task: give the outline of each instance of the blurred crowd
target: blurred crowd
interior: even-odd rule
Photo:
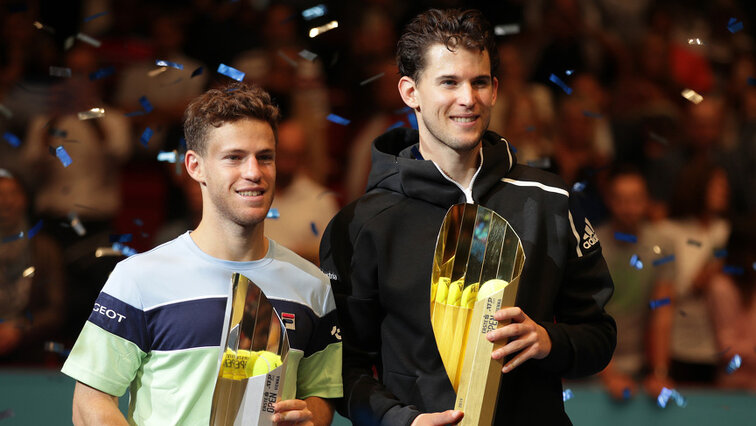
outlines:
[[[0,365],[58,365],[86,320],[98,292],[115,264],[133,251],[143,252],[196,226],[202,209],[199,188],[183,171],[182,115],[188,101],[208,88],[232,81],[216,71],[221,63],[245,73],[244,81],[260,84],[274,96],[283,113],[278,142],[275,216],[267,219],[265,234],[317,264],[320,234],[338,209],[365,191],[372,139],[392,127],[417,125],[398,95],[394,49],[403,26],[412,16],[430,7],[480,8],[496,28],[500,61],[499,92],[490,127],[517,148],[517,161],[559,173],[588,212],[616,284],[615,294],[607,308],[618,322],[618,346],[613,361],[600,377],[610,394],[621,401],[643,390],[655,397],[663,387],[692,384],[756,390],[756,66],[753,3],[746,0],[676,1],[618,0],[400,1],[144,0],[20,1],[0,0],[0,295]],[[310,29],[338,22],[314,37]]]

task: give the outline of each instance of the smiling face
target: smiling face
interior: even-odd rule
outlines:
[[[483,134],[488,127],[491,110],[495,102],[498,82],[492,76],[488,51],[468,50],[461,46],[452,51],[442,44],[433,44],[425,51],[425,66],[417,81],[407,76],[401,78],[399,85],[400,93],[406,104],[416,110],[421,145],[432,150],[449,149],[459,152],[470,151],[478,147]]]
[[[189,174],[201,184],[203,203],[203,221],[218,221],[222,225],[235,225],[246,228],[256,226],[264,221],[273,199],[276,172],[275,165],[275,138],[271,126],[265,121],[254,119],[244,119],[225,123],[217,128],[211,128],[207,135],[207,153],[202,156],[193,151],[187,151],[186,165]]]

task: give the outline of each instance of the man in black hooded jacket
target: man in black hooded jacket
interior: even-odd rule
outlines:
[[[430,279],[436,238],[445,214],[453,204],[473,201],[496,211],[510,223],[521,239],[526,258],[515,307],[500,309],[494,318],[512,323],[487,334],[490,341],[509,342],[492,353],[493,358],[505,360],[494,424],[570,425],[563,404],[561,378],[586,376],[600,371],[610,361],[616,342],[616,326],[604,308],[613,291],[613,285],[592,226],[571,197],[564,182],[555,175],[518,164],[512,147],[502,138],[487,129],[497,90],[495,48],[490,26],[478,11],[430,10],[413,19],[399,41],[397,59],[401,75],[399,90],[404,102],[415,111],[419,130],[394,129],[374,140],[373,161],[366,194],[343,209],[330,223],[321,240],[321,268],[330,276],[335,293],[344,346],[344,395],[339,411],[358,425],[441,425],[459,422],[464,413],[454,410],[455,394],[438,352],[430,320]]]

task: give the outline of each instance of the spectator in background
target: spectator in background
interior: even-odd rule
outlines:
[[[639,170],[629,167],[618,167],[608,176],[606,202],[611,214],[609,222],[597,228],[596,232],[602,244],[602,251],[615,285],[615,292],[606,307],[608,313],[614,317],[617,324],[618,340],[612,360],[600,375],[603,383],[612,397],[619,400],[627,399],[636,394],[638,381],[642,378],[647,366],[646,350],[647,332],[649,324],[649,301],[657,299],[671,284],[671,263],[655,267],[651,265],[653,259],[663,256],[659,248],[670,246],[661,241],[654,227],[647,222],[648,194],[646,182]],[[630,242],[615,233],[634,236],[638,241]],[[631,262],[634,255],[639,257],[643,265]]]
[[[319,264],[319,248],[321,235],[331,219],[338,211],[338,204],[334,196],[327,188],[320,185],[307,175],[305,165],[308,135],[303,126],[295,120],[282,122],[278,130],[278,137],[276,161],[276,183],[275,196],[271,208],[278,210],[280,217],[266,219],[265,230],[266,236],[274,240],[315,264]]]
[[[678,178],[675,192],[671,207],[671,219],[659,225],[660,233],[672,243],[669,251],[674,253],[675,280],[670,309],[664,309],[657,313],[657,323],[651,329],[651,339],[659,344],[654,346],[655,353],[651,355],[654,378],[659,381],[673,380],[677,382],[692,384],[714,384],[718,359],[715,335],[705,296],[715,274],[722,266],[715,251],[724,247],[730,232],[730,224],[725,218],[728,211],[730,192],[727,177],[723,169],[703,158],[686,165]]]
[[[756,243],[756,216],[752,215],[735,222],[727,246],[727,269],[714,275],[707,292],[709,306],[714,324],[718,346],[719,364],[717,371],[717,383],[720,387],[727,388],[748,389],[756,392]],[[728,369],[728,364],[736,354],[741,358],[741,367],[734,371]]]
[[[43,233],[29,234],[29,229],[35,225],[29,221],[29,196],[22,184],[17,178],[5,169],[0,169],[0,235],[2,239],[0,247],[0,363],[34,363],[43,361],[43,341],[54,339],[64,317],[66,303],[64,277],[61,253],[56,243]],[[13,238],[22,232],[21,238]]]

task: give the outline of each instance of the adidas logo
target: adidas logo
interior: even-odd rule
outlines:
[[[582,239],[582,245],[585,250],[590,248],[598,242],[598,238],[594,230],[594,229],[586,217],[585,220],[585,224],[584,233]]]

